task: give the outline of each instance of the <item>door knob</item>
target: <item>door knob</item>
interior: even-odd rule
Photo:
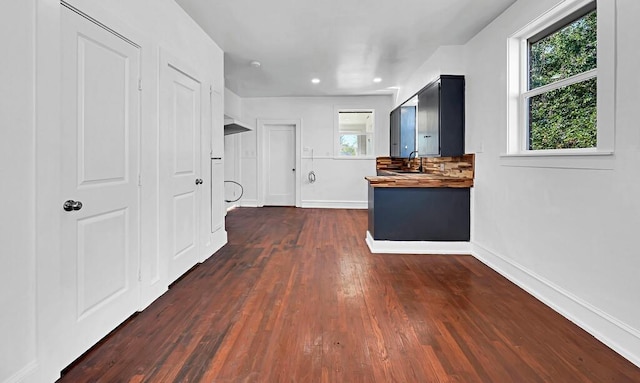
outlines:
[[[195,180],[195,184],[198,185],[202,184],[203,182],[203,180],[199,178]]]
[[[70,200],[66,200],[63,205],[63,209],[66,211],[71,211],[76,210],[76,211],[81,209],[83,205],[82,202],[78,201]]]
[[[294,168],[291,170],[294,172],[297,170]]]

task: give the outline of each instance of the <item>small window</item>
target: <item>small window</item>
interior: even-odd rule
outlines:
[[[523,104],[527,139],[526,150],[597,148],[597,11],[590,7],[561,21],[560,25],[554,25],[527,39],[527,69],[528,75],[526,91],[520,96]]]
[[[372,157],[373,153],[374,123],[374,112],[371,110],[338,110],[337,137],[336,156],[343,158]]]

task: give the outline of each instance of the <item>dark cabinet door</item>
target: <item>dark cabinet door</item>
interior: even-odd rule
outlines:
[[[465,152],[465,133],[464,129],[465,119],[465,112],[464,95],[465,85],[463,76],[441,76],[440,106],[440,155],[444,157],[462,156]]]
[[[416,106],[402,106],[400,112],[400,157],[408,158],[412,152],[416,150],[415,139],[416,141]]]
[[[390,157],[401,157],[400,142],[400,131],[401,117],[400,108],[395,108],[390,114]]]
[[[464,76],[450,75],[443,75],[436,81],[423,88],[418,94],[418,150],[420,156],[436,156],[449,157],[460,156],[465,153],[464,141],[464,115],[465,111],[464,96]]]
[[[418,95],[418,151],[420,156],[436,156],[440,155],[440,82],[435,82],[421,91]]]

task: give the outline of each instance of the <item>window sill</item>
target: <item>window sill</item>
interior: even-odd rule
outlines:
[[[614,168],[614,152],[601,150],[587,149],[577,149],[575,150],[550,150],[507,153],[500,155],[500,162],[502,166],[519,167],[546,168],[583,169],[602,170],[609,170]]]

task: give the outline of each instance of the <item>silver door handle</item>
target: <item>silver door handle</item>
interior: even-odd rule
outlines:
[[[202,184],[203,182],[203,180],[199,178],[195,180],[195,184],[198,185]]]
[[[76,210],[76,211],[81,209],[83,205],[81,201],[68,200],[66,201],[65,201],[63,205],[63,209],[66,211],[72,211]]]

